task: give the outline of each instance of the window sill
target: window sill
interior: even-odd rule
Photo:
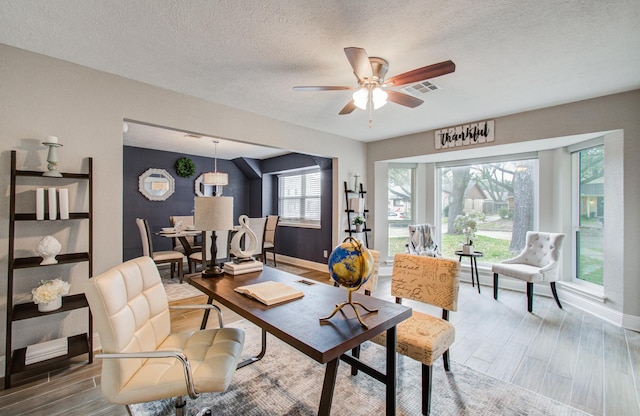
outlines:
[[[560,281],[556,283],[566,290],[575,294],[582,296],[591,300],[597,301],[601,303],[605,303],[607,298],[604,294],[603,288],[599,287],[594,287],[593,285],[583,284],[576,282],[566,282]]]
[[[286,222],[281,220],[278,224],[278,226],[297,228],[320,229],[321,229],[321,225],[308,224],[298,223]]]

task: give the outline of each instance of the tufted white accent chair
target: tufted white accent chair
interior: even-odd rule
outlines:
[[[156,265],[150,257],[141,257],[126,262],[90,279],[86,288],[86,294],[100,338],[103,353],[95,356],[103,359],[101,385],[103,394],[110,402],[127,405],[172,397],[176,397],[176,415],[182,415],[185,405],[184,395],[195,399],[202,392],[224,391],[229,385],[235,372],[244,342],[244,331],[234,328],[219,328],[175,333],[171,332],[168,301]],[[196,305],[211,309],[215,305]],[[222,325],[221,314],[217,314]]]
[[[450,370],[449,349],[455,339],[455,328],[449,321],[449,311],[457,311],[458,301],[460,263],[454,260],[409,254],[395,254],[391,286],[391,293],[396,299],[396,303],[401,303],[405,299],[422,302],[442,308],[442,318],[413,310],[411,317],[397,325],[397,352],[422,363],[422,415],[429,415],[431,400],[432,364],[442,356],[446,372]],[[373,342],[386,346],[386,332],[372,338]]]
[[[549,282],[555,300],[559,308],[563,309],[557,294],[555,282],[560,279],[559,270],[559,262],[562,244],[565,237],[564,233],[556,233],[536,232],[528,231],[526,237],[526,243],[522,252],[513,258],[491,266],[494,278],[494,299],[498,299],[498,274],[525,281],[527,285],[528,312],[532,312],[533,298],[533,283],[544,282]]]

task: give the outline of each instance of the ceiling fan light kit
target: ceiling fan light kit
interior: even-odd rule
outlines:
[[[369,109],[370,113],[369,127],[371,127],[371,111],[379,109],[389,101],[408,107],[414,108],[422,104],[423,100],[401,92],[389,89],[393,87],[398,87],[455,72],[455,64],[450,60],[427,66],[403,73],[390,78],[385,83],[385,78],[388,68],[388,61],[378,57],[369,57],[363,48],[347,47],[344,51],[357,79],[358,87],[352,96],[352,100],[340,111],[339,115],[349,114],[357,108],[364,110]],[[295,86],[293,91],[322,91],[353,90],[353,87],[341,86]]]

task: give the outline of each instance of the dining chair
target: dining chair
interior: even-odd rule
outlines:
[[[279,219],[279,215],[268,215],[266,221],[264,232],[264,236],[262,248],[262,260],[266,265],[267,261],[266,253],[271,252],[273,256],[274,267],[277,267],[276,256],[275,252],[276,236],[276,232]]]
[[[559,263],[562,245],[566,234],[560,233],[553,233],[528,231],[526,235],[526,241],[524,249],[515,257],[492,265],[492,270],[494,278],[493,286],[494,292],[494,299],[498,300],[498,278],[499,274],[526,282],[527,302],[528,312],[532,312],[533,300],[533,283],[549,282],[552,294],[559,308],[563,309],[556,290],[556,282],[560,277],[560,270]]]
[[[173,250],[183,252],[187,257],[194,252],[201,251],[201,244],[197,240],[196,236],[186,236],[179,238],[172,238]],[[194,217],[192,216],[170,216],[169,218],[170,226],[175,228],[176,224],[181,223],[183,230],[194,225]]]
[[[90,279],[84,288],[100,340],[102,352],[94,357],[103,360],[101,382],[102,393],[108,401],[127,406],[130,414],[129,405],[175,397],[175,415],[182,416],[186,414],[186,395],[195,400],[202,392],[221,392],[226,390],[232,381],[244,344],[244,332],[237,328],[224,328],[221,311],[214,305],[187,305],[172,307],[182,309],[213,309],[218,312],[219,328],[186,331],[177,333],[172,333],[168,300],[157,267],[149,257],[139,257],[116,266]],[[201,409],[198,415],[211,414],[209,409]]]
[[[257,249],[255,253],[259,260],[264,262],[262,255],[262,251],[264,240],[265,232],[265,228],[267,220],[267,217],[249,217],[249,228],[253,231],[256,236],[257,242]]]
[[[150,230],[146,219],[137,218],[136,221],[140,234],[142,242],[142,247],[143,255],[146,256],[151,257],[156,264],[164,264],[169,263],[171,268],[171,278],[174,278],[176,267],[180,283],[183,283],[183,263],[184,255],[182,252],[169,250],[167,251],[162,251],[154,252]]]
[[[396,330],[397,352],[420,362],[422,367],[422,415],[429,415],[431,406],[432,364],[442,355],[445,370],[450,372],[449,349],[455,339],[455,328],[449,321],[449,311],[457,311],[459,286],[459,262],[448,259],[402,253],[395,255],[391,283],[391,295],[395,297],[397,303],[402,303],[403,299],[421,302],[442,308],[442,318],[419,312],[414,308],[411,317],[397,325]],[[386,347],[386,332],[371,339],[377,343]]]
[[[193,252],[188,258],[188,265],[189,273],[194,273],[197,268],[197,264],[203,265],[202,267],[205,268],[203,264],[203,258],[205,262],[210,261],[211,257],[211,231],[206,231],[202,233],[202,239],[203,243],[200,251]],[[216,250],[217,260],[227,260],[229,257],[229,245],[230,247],[229,231],[216,231]]]

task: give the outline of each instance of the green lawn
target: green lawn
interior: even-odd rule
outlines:
[[[480,236],[477,236],[474,240],[474,249],[478,251],[482,251],[484,255],[480,262],[491,263],[496,263],[512,257],[508,249],[510,242],[509,240]],[[441,251],[444,257],[451,258],[457,258],[454,253],[456,250],[460,250],[463,239],[463,235],[453,235],[445,234],[443,237],[443,243]],[[407,241],[406,237],[389,238],[389,252],[394,254],[399,253],[404,253],[406,249],[405,245]]]

